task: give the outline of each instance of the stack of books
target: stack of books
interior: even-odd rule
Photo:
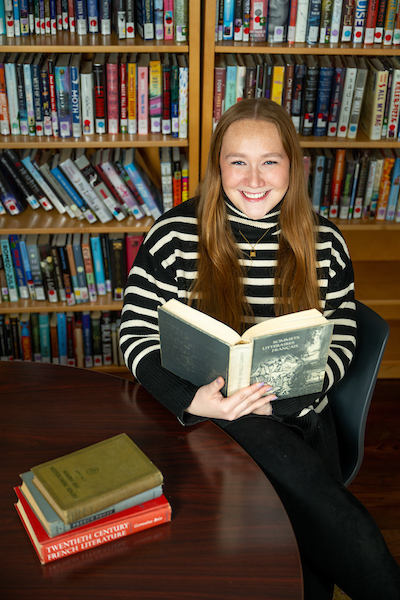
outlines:
[[[124,537],[171,520],[171,507],[163,492],[163,477],[160,471],[127,435],[123,433],[72,453],[39,465],[21,475],[22,484],[15,488],[18,500],[15,506],[42,565],[56,560]]]

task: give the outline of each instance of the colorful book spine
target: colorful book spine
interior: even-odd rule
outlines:
[[[223,25],[223,40],[233,40],[234,36],[234,24],[235,4],[235,0],[224,0],[224,9],[223,18],[224,16]]]
[[[259,0],[251,2],[250,9],[250,42],[265,42],[267,38],[267,29],[268,7],[268,0]]]
[[[318,43],[319,39],[320,31],[321,11],[322,7],[322,0],[310,0],[309,4],[309,8],[306,26],[306,40],[308,44],[314,44]],[[301,23],[301,16],[300,18],[300,25]]]
[[[106,92],[105,69],[105,57],[104,53],[99,53],[93,60],[94,93],[95,101],[95,133],[100,134],[106,133]]]
[[[121,57],[119,63],[118,69],[119,73],[119,100],[120,104],[119,125],[121,133],[128,133],[128,118],[127,95],[127,55],[125,52]]]
[[[128,164],[124,164],[124,168],[138,190],[143,199],[149,208],[154,219],[161,217],[161,212],[155,200],[151,189],[148,183],[144,177],[142,171],[138,167],[134,160]]]
[[[88,30],[89,33],[99,33],[99,9],[97,0],[88,0],[87,3]]]
[[[52,130],[52,115],[51,110],[50,87],[48,65],[46,58],[42,62],[40,71],[41,83],[41,94],[43,113],[43,118],[44,136],[51,136],[53,131]]]
[[[98,235],[94,234],[90,234],[90,240],[95,276],[95,278],[97,293],[99,296],[103,296],[107,294],[102,251],[101,245],[101,241]]]
[[[395,149],[394,151],[396,155],[395,162],[392,172],[391,179],[391,184],[388,198],[387,207],[385,218],[388,221],[394,221],[396,213],[396,208],[398,203],[400,187],[400,157],[398,149]]]
[[[386,7],[384,28],[383,41],[383,45],[386,46],[391,45],[393,41],[393,36],[395,24],[396,16],[397,4],[397,0],[388,0]]]
[[[340,33],[342,12],[342,8],[343,4],[342,0],[334,0],[333,4],[332,13],[331,25],[330,32],[330,43],[338,43],[340,40]]]
[[[126,0],[126,38],[130,39],[134,39],[136,34],[136,30],[134,10],[134,4],[135,4],[134,0]]]
[[[369,0],[365,25],[364,44],[370,44],[374,43],[375,31],[378,13],[378,6],[379,0]]]
[[[138,121],[138,135],[148,135],[149,131],[149,116],[148,112],[149,108],[148,104],[149,96],[148,82],[149,78],[149,56],[145,53],[140,56],[137,66],[137,99]]]
[[[368,0],[355,0],[354,20],[353,29],[353,43],[362,43],[364,38],[364,33],[366,17],[367,16]]]
[[[92,69],[92,65],[90,61],[85,61],[82,65],[80,74],[81,92],[81,108],[82,128],[84,135],[93,135],[95,132],[95,114],[93,93],[94,85],[94,79]]]
[[[139,35],[141,36],[143,40],[154,40],[154,0],[136,0],[136,11],[137,27]],[[176,0],[175,1],[175,11],[176,9]]]
[[[17,82],[15,61],[16,57],[9,56],[11,57],[4,63],[7,94],[9,115],[11,131],[12,135],[20,135],[19,109],[18,102]]]
[[[162,68],[160,56],[158,53],[152,53],[150,57],[149,70],[149,105],[150,127],[151,133],[161,133],[161,127],[163,108],[163,87]]]
[[[137,95],[136,91],[137,81],[137,64],[136,66],[137,55],[134,53],[129,55],[127,67],[127,101],[128,123],[128,134],[137,134]]]
[[[57,111],[59,126],[60,137],[65,138],[72,136],[72,123],[70,102],[71,92],[70,72],[68,60],[68,56],[64,57],[60,57],[55,66],[54,75],[55,79],[57,106]]]
[[[188,0],[174,0],[174,15],[175,37],[176,42],[188,42]]]
[[[51,114],[52,131],[53,137],[57,138],[59,135],[59,129],[57,107],[57,100],[55,82],[54,71],[54,67],[55,55],[53,54],[48,57],[47,61],[48,65],[49,87]]]
[[[378,12],[376,24],[375,28],[374,43],[382,43],[383,39],[386,8],[387,0],[378,0]]]
[[[77,60],[72,60],[70,68],[71,99],[71,110],[72,132],[72,137],[79,138],[82,134],[81,114],[80,81],[80,56],[76,55]]]
[[[164,40],[174,40],[174,0],[164,0]]]
[[[179,131],[179,68],[176,56],[177,55],[173,54],[171,56],[171,129],[172,137],[178,137]]]
[[[341,42],[347,42],[351,41],[352,37],[353,26],[354,18],[354,0],[344,0],[342,10],[342,21]]]
[[[178,137],[185,140],[188,136],[188,96],[189,76],[189,72],[185,55],[178,55],[179,71],[179,120]]]
[[[111,53],[106,64],[107,107],[107,129],[108,133],[113,134],[119,133],[119,89],[118,66],[118,57],[116,53]]]
[[[19,299],[18,287],[13,263],[11,248],[9,238],[6,234],[2,234],[0,238],[1,251],[3,264],[7,284],[9,300],[12,302],[17,302]]]
[[[66,312],[57,312],[57,336],[58,344],[59,364],[67,366],[67,337],[66,316]]]

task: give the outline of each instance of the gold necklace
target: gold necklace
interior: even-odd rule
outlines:
[[[261,237],[257,240],[255,244],[251,244],[242,232],[239,229],[239,232],[244,239],[249,245],[251,247],[250,254],[248,255],[251,259],[256,257],[256,248],[257,244],[261,241],[270,230],[272,228],[269,228],[269,229],[265,231]]]

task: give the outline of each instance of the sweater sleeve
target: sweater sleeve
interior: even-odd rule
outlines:
[[[287,399],[274,403],[273,414],[278,417],[299,414],[304,409],[311,408],[316,409],[331,388],[344,377],[352,360],[356,345],[356,331],[354,289],[354,275],[351,261],[347,246],[340,232],[336,227],[329,223],[320,227],[320,236],[317,247],[320,272],[319,276],[324,316],[334,323],[333,335],[329,352],[322,392],[317,394]]]
[[[179,273],[183,271],[181,267],[182,251],[177,242],[171,243],[171,231],[161,223],[152,230],[142,244],[129,275],[125,291],[123,308],[121,316],[120,345],[126,365],[138,381],[162,404],[178,417],[182,424],[191,424],[206,420],[189,414],[184,411],[190,404],[198,388],[192,384],[176,376],[161,366],[160,346],[157,308],[172,298],[185,301],[187,284],[179,280]]]

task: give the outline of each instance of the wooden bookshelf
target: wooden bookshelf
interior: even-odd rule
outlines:
[[[112,53],[135,52],[184,53],[188,56],[189,78],[189,119],[187,140],[159,134],[139,135],[120,134],[112,135],[84,135],[79,138],[64,138],[17,136],[12,135],[0,137],[0,149],[9,148],[19,149],[32,148],[54,149],[65,148],[138,148],[149,172],[156,183],[160,183],[160,171],[159,148],[163,146],[187,148],[189,164],[189,194],[193,195],[199,181],[200,95],[201,33],[199,25],[201,20],[201,0],[189,0],[189,39],[187,43],[178,43],[174,41],[145,41],[138,35],[133,39],[120,39],[114,34],[105,37],[99,34],[78,35],[63,31],[53,35],[45,35],[8,38],[4,35],[0,36],[0,52],[67,53],[80,53],[88,57],[97,52]],[[7,215],[0,217],[0,234],[57,233],[91,232],[104,233],[119,231],[130,233],[146,233],[155,221],[149,217],[138,220],[131,216],[119,222],[115,220],[105,224],[97,222],[92,225],[86,221],[79,221],[60,214],[54,209],[49,212],[28,208],[20,215],[13,217]],[[89,310],[119,311],[122,307],[122,302],[114,302],[109,294],[99,298],[97,302],[68,306],[64,303],[36,302],[21,299],[17,302],[0,302],[0,313],[59,312]],[[113,366],[96,369],[130,378],[131,376],[126,368]]]
[[[335,219],[334,221],[342,231],[348,245],[353,262],[355,274],[356,295],[358,299],[372,308],[390,322],[391,332],[379,376],[383,378],[400,378],[400,224],[383,222],[364,222],[360,220],[346,221]],[[400,46],[367,45],[350,43],[329,44],[285,43],[279,44],[225,41],[215,43],[215,0],[206,0],[203,5],[204,33],[203,46],[202,96],[201,159],[200,172],[204,174],[212,132],[214,74],[215,54],[232,53],[250,54],[254,53],[319,55],[400,56]],[[385,139],[371,141],[360,129],[355,139],[308,136],[299,136],[302,148],[391,148],[400,147],[399,142]]]

